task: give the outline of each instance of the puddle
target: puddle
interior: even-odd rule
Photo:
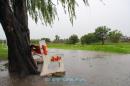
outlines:
[[[60,54],[64,58],[64,62],[66,73],[67,74],[63,77],[59,78],[45,78],[38,76],[40,75],[30,76],[23,79],[20,79],[16,77],[10,77],[7,70],[1,71],[0,72],[0,86],[130,86],[130,67],[129,69],[130,63],[130,54],[116,54],[100,52],[83,51],[75,50],[69,50],[55,49],[51,49],[48,51],[52,54]],[[0,70],[2,68],[4,68],[4,66],[0,66]],[[3,64],[1,61],[0,64]]]

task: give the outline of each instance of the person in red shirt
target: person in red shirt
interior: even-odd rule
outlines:
[[[32,54],[41,54],[40,47],[35,45],[32,45],[30,46]]]

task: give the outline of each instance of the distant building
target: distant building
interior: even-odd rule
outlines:
[[[130,42],[130,37],[126,36],[122,36],[121,39],[122,42]]]

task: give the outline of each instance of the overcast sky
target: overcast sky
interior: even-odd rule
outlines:
[[[57,19],[52,26],[52,27],[42,25],[39,21],[38,24],[34,24],[36,23],[29,17],[29,22],[30,34],[32,39],[39,39],[44,37],[51,38],[51,40],[55,38],[55,35],[59,35],[61,39],[62,38],[67,38],[71,35],[73,34],[77,34],[80,37],[85,34],[92,32],[94,32],[95,28],[99,26],[105,25],[113,30],[117,29],[121,31],[124,35],[130,36],[130,9],[129,11],[130,5],[130,0],[104,0],[104,2],[102,2],[99,0],[89,0],[89,2],[90,6],[88,7],[83,4],[82,0],[78,0],[79,3],[79,7],[76,8],[77,19],[74,21],[74,25],[72,26],[67,15],[65,15],[63,10],[60,5],[59,7],[58,5],[58,9],[59,21]],[[4,39],[6,38],[3,31],[2,27],[0,25],[0,39]]]

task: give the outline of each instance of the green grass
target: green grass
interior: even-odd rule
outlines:
[[[51,48],[63,49],[72,50],[86,50],[97,51],[110,52],[115,53],[119,53],[130,54],[130,43],[114,43],[116,44],[112,43],[103,45],[97,44],[87,45],[83,45],[77,44],[77,45],[63,44],[59,43],[55,44],[56,43],[52,43],[48,44],[48,47]],[[3,44],[0,44],[0,60],[3,59],[1,60],[6,60],[7,58],[7,52],[8,50],[4,48],[6,47],[1,45]]]
[[[6,47],[7,46],[5,46],[0,43],[0,60],[3,59],[1,60],[6,60],[7,58],[8,53],[7,55],[7,53],[8,51]]]
[[[130,43],[119,43],[113,44],[115,43],[111,44],[99,45],[100,44],[86,45],[79,45],[81,44],[76,45],[62,44],[52,44],[52,43],[47,46],[50,48],[54,48],[63,49],[78,50],[85,50],[100,51],[108,52],[119,53],[130,54]]]

